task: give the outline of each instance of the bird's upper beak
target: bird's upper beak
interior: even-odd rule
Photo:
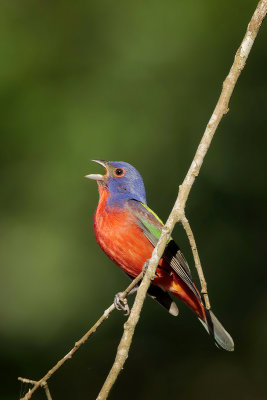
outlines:
[[[90,174],[85,176],[85,178],[86,178],[98,181],[104,181],[108,173],[108,168],[107,163],[108,165],[107,161],[96,159],[90,160],[93,161],[101,165],[105,168],[105,175],[97,174]]]

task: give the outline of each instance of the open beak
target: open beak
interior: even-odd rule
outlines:
[[[103,160],[94,159],[90,161],[93,161],[101,165],[105,168],[105,175],[97,174],[90,174],[85,176],[85,178],[86,178],[98,181],[104,181],[105,178],[107,173],[108,173],[107,166],[107,162]]]

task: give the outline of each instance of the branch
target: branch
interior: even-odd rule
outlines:
[[[141,310],[150,284],[154,277],[156,269],[165,249],[167,242],[176,223],[182,221],[189,239],[192,249],[194,248],[193,253],[200,276],[201,284],[203,285],[202,290],[206,294],[206,284],[199,260],[193,235],[189,224],[185,217],[185,208],[188,197],[195,179],[198,175],[203,162],[219,123],[224,115],[228,112],[228,105],[234,88],[242,70],[244,67],[248,56],[262,22],[266,14],[267,6],[267,0],[260,0],[250,22],[243,40],[239,48],[236,53],[232,67],[223,84],[223,88],[221,94],[206,128],[190,167],[182,184],[179,188],[178,196],[173,208],[163,229],[159,240],[153,251],[148,267],[137,293],[131,313],[127,321],[124,325],[124,331],[117,352],[114,363],[98,395],[97,400],[105,400],[125,363],[128,355],[136,325],[139,319]],[[207,295],[205,299],[207,302]]]
[[[210,303],[208,294],[207,289],[207,285],[202,268],[194,236],[193,232],[189,223],[189,222],[184,214],[181,219],[181,220],[183,227],[186,232],[191,248],[193,254],[195,265],[199,278],[201,286],[201,292],[203,295],[204,300],[206,308],[209,310],[210,308]]]
[[[33,386],[24,397],[19,400],[29,400],[34,392],[41,386],[45,388],[48,380],[65,362],[70,359],[73,355],[85,342],[96,330],[109,316],[111,312],[115,310],[114,302],[110,307],[106,309],[102,315],[97,321],[80,340],[76,342],[74,346],[62,359],[58,361],[56,365],[51,368],[44,377],[37,381],[30,380],[26,378],[18,378],[20,381],[33,384]],[[126,298],[129,293],[139,282],[143,276],[143,271],[134,279],[121,295],[122,299]]]
[[[230,98],[238,78],[244,66],[261,24],[266,14],[267,4],[267,0],[261,0],[258,5],[248,26],[246,34],[235,56],[234,62],[228,75],[223,84],[223,89],[214,111],[210,119],[188,172],[179,190],[177,199],[170,215],[164,227],[160,238],[153,252],[146,272],[139,288],[137,294],[129,319],[124,325],[124,333],[121,340],[113,366],[98,396],[98,400],[106,399],[110,390],[114,383],[127,358],[135,327],[138,321],[148,287],[153,279],[159,261],[164,251],[167,242],[176,223],[181,221],[186,232],[191,246],[202,289],[201,291],[204,295],[206,307],[210,308],[207,290],[207,286],[202,269],[193,233],[184,212],[187,199],[195,179],[199,172],[218,125],[223,115],[228,112],[228,106]],[[66,355],[42,378],[38,382],[24,378],[17,378],[20,380],[34,385],[29,391],[21,400],[29,400],[37,388],[41,386],[45,388],[47,399],[50,400],[51,396],[48,388],[47,381],[85,342],[108,317],[115,308],[113,303],[103,314],[88,332],[77,342],[70,352]],[[143,276],[143,272],[136,277],[122,294],[122,298],[126,298],[130,291],[136,286]]]
[[[47,399],[48,400],[52,400],[52,399],[47,382],[45,381],[43,381],[41,385],[44,389]],[[19,377],[18,380],[24,383],[26,383],[34,385],[38,383],[37,381],[32,380],[25,378],[23,378]]]

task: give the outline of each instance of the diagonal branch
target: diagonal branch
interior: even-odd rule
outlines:
[[[115,310],[114,302],[110,307],[106,309],[102,315],[97,321],[80,340],[76,342],[73,348],[47,372],[45,376],[38,381],[30,380],[26,378],[18,378],[18,380],[28,383],[34,384],[33,386],[24,397],[19,400],[29,400],[34,392],[41,386],[46,388],[47,382],[50,377],[68,360],[71,359],[74,354],[96,330],[109,316],[111,312]],[[122,299],[126,298],[130,292],[139,282],[143,276],[143,271],[134,279],[121,295]]]
[[[182,221],[185,216],[185,208],[188,197],[195,179],[198,175],[203,162],[219,123],[224,115],[228,112],[228,107],[231,96],[237,81],[244,66],[267,10],[267,0],[261,0],[258,4],[249,24],[246,33],[240,46],[236,53],[232,67],[223,84],[223,88],[217,103],[203,135],[190,167],[182,184],[179,188],[178,196],[170,215],[162,231],[159,241],[154,249],[146,272],[137,293],[131,313],[127,321],[124,325],[124,330],[117,352],[114,363],[103,386],[100,391],[97,400],[103,400],[107,398],[110,391],[117,378],[119,373],[123,367],[128,355],[136,325],[139,319],[141,310],[150,284],[154,277],[156,269],[161,258],[168,240],[174,227],[177,222]],[[189,237],[190,245],[193,237],[191,233],[191,238]],[[203,273],[199,262],[199,266],[203,277]],[[201,289],[206,291],[205,287]],[[193,252],[194,256],[197,254]],[[190,233],[192,232],[190,227]]]
[[[51,397],[50,391],[48,385],[46,381],[44,381],[41,383],[41,387],[43,387],[47,398],[47,400],[52,400],[52,395]],[[18,380],[24,383],[26,383],[34,385],[38,383],[37,381],[32,380],[25,378],[23,378],[19,377]]]

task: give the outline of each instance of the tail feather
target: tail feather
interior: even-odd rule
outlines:
[[[180,313],[176,304],[167,292],[163,291],[160,287],[151,284],[149,288],[147,293],[167,310],[171,315],[176,316]]]
[[[203,321],[199,318],[200,321],[203,325],[207,331],[213,338],[217,347],[218,347],[227,351],[234,351],[234,343],[232,338],[228,332],[227,332],[211,310],[209,310],[205,309],[205,313],[206,317],[205,321]]]

